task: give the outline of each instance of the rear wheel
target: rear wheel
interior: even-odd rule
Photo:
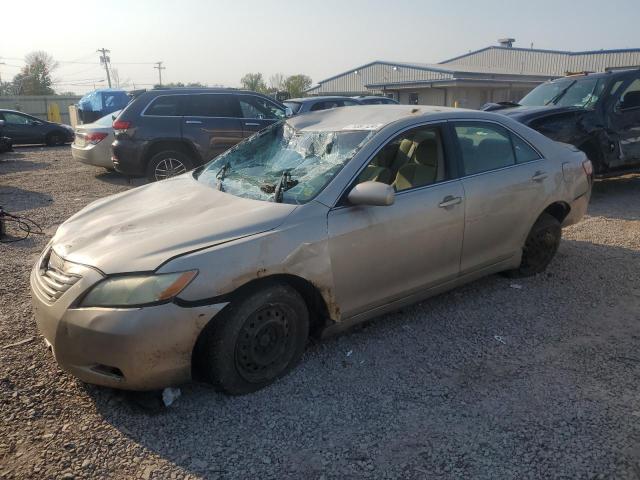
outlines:
[[[230,394],[237,395],[249,393],[265,387],[291,370],[299,361],[306,345],[309,329],[309,316],[305,302],[295,290],[285,285],[276,284],[257,290],[239,302],[230,304],[220,318],[214,318],[211,324],[204,333],[198,348],[198,356],[199,368],[216,388]]]
[[[523,249],[522,258],[520,266],[516,269],[504,273],[513,278],[531,276],[540,273],[545,270],[557,252],[561,239],[562,232],[560,223],[556,218],[549,214],[543,213],[533,226],[527,238]]]
[[[65,137],[63,133],[62,132],[54,131],[55,132],[51,132],[46,136],[45,141],[46,145],[51,146],[59,146],[64,145],[65,141]]]
[[[190,157],[183,152],[175,150],[167,150],[155,154],[150,160],[147,167],[147,179],[151,182],[160,181],[178,175],[182,174],[193,168],[193,163]]]

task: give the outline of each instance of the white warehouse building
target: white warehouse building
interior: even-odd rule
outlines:
[[[573,73],[604,71],[609,68],[640,66],[640,48],[575,52],[513,47],[514,38],[500,40],[500,46],[491,46],[446,60],[436,64],[376,61],[360,66],[321,81],[306,91],[307,95],[345,95],[349,96],[381,94],[394,98],[403,104],[415,104],[478,108],[487,102],[518,101],[537,85],[545,81]]]

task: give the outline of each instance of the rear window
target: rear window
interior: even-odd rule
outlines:
[[[297,113],[300,109],[302,105],[302,104],[298,102],[294,102],[286,101],[288,102],[284,102],[284,105],[288,107],[292,110],[293,113]]]
[[[155,98],[145,110],[143,115],[150,116],[180,116],[180,106],[183,95],[163,95]]]

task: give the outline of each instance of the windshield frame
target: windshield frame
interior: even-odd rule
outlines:
[[[277,203],[283,203],[293,205],[302,205],[313,201],[320,195],[333,183],[340,173],[375,136],[378,131],[369,129],[357,129],[317,130],[296,129],[286,118],[272,124],[251,136],[244,139],[233,147],[209,161],[204,165],[196,169],[192,173],[194,179],[213,189],[219,190],[239,198]],[[270,193],[268,198],[258,198],[248,195],[240,195],[236,192],[227,191],[220,182],[216,183],[207,182],[201,178],[203,173],[209,170],[216,177],[215,173],[220,171],[214,165],[220,161],[220,168],[229,163],[228,156],[241,149],[248,143],[254,141],[258,138],[269,134],[269,132],[278,128],[289,128],[296,134],[304,133],[309,134],[352,134],[362,132],[362,139],[348,154],[343,160],[335,165],[335,169],[332,174],[322,186],[316,189],[313,195],[306,197],[302,200],[283,199],[283,201],[278,201],[276,196]],[[234,174],[232,165],[224,169],[223,181],[229,178]],[[291,172],[304,164],[305,158],[299,164],[291,168],[284,168],[279,177],[286,172]],[[331,168],[327,168],[324,172],[318,174],[315,178],[327,173]],[[272,178],[275,187],[277,187],[278,179]],[[284,193],[297,185],[297,181],[292,187],[286,189]],[[262,186],[272,186],[268,182]],[[293,181],[298,180],[294,174]],[[268,192],[260,188],[264,192]]]

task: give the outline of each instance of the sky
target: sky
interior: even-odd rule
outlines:
[[[21,59],[30,51],[45,50],[60,63],[53,76],[56,90],[83,93],[105,84],[106,76],[99,62],[97,48],[109,48],[112,65],[121,81],[131,87],[148,88],[158,81],[158,73],[152,62],[164,61],[163,82],[199,82],[209,85],[239,86],[241,77],[248,72],[261,72],[267,81],[275,73],[309,75],[315,82],[374,60],[433,63],[497,43],[498,38],[515,37],[517,47],[565,50],[586,50],[640,48],[640,10],[638,0],[581,1],[550,0],[460,0],[445,2],[441,0],[316,0],[312,2],[303,0],[185,0],[175,1],[159,0],[57,1],[52,9],[50,0],[1,2],[0,73],[2,80],[10,80],[24,63]]]

